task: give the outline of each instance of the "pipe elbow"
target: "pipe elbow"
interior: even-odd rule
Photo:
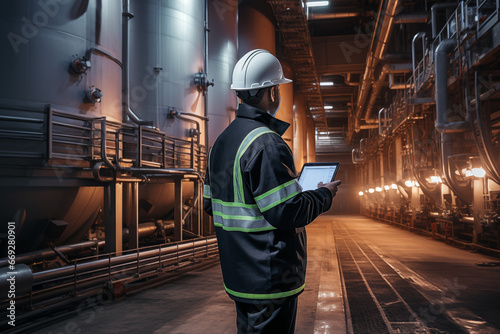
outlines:
[[[454,122],[440,123],[436,122],[435,127],[438,132],[443,133],[460,133],[468,131],[470,128],[469,122],[463,121],[461,122]]]

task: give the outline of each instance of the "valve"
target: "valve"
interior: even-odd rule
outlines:
[[[193,129],[193,128],[189,130],[189,133],[190,137],[195,138],[193,137],[198,137],[200,135],[200,131],[197,129]]]
[[[199,91],[208,91],[208,87],[210,86],[214,86],[214,82],[213,78],[211,82],[209,82],[207,78],[207,74],[201,71],[197,73],[196,73],[194,77],[194,83]]]
[[[168,111],[167,117],[170,118],[174,118],[180,115],[179,111],[173,108],[172,109]]]
[[[100,103],[103,95],[102,91],[98,88],[91,87],[87,92],[86,95],[87,102],[94,103]]]
[[[85,57],[81,57],[76,59],[71,62],[70,66],[73,71],[78,74],[82,74],[86,72],[87,70],[91,68],[91,62]]]

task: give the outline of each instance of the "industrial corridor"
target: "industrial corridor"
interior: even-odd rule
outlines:
[[[365,334],[500,333],[500,0],[2,0],[0,30],[0,333],[94,334],[109,333]]]
[[[500,292],[497,285],[500,280],[500,268],[498,259],[436,241],[429,235],[416,235],[405,230],[361,216],[337,216],[323,215],[307,228],[309,258],[305,290],[299,297],[296,333],[500,333],[499,304]],[[234,303],[228,298],[223,288],[220,266],[216,263],[185,274],[163,285],[123,297],[118,301],[77,308],[76,311],[63,311],[33,325],[33,333],[148,333],[166,334],[185,333],[235,333],[236,328]]]

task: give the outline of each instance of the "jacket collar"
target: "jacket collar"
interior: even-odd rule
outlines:
[[[237,116],[241,118],[247,118],[262,122],[272,130],[276,132],[281,136],[283,135],[290,125],[289,123],[282,121],[259,109],[249,105],[242,103],[238,106]]]

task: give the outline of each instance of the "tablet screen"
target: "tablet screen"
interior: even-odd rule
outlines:
[[[305,164],[301,172],[298,183],[302,188],[303,191],[314,190],[318,188],[318,183],[320,182],[327,183],[333,181],[339,165],[338,163],[333,163],[329,164],[310,164],[312,165]]]

